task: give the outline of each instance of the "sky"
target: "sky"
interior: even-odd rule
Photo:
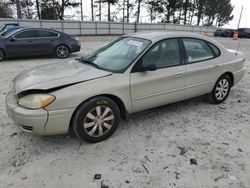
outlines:
[[[233,13],[234,17],[234,19],[227,25],[223,27],[232,28],[237,28],[238,22],[239,22],[240,14],[242,6],[243,6],[243,12],[240,24],[240,27],[249,27],[250,29],[250,18],[249,20],[250,12],[249,14],[250,6],[250,0],[231,0],[231,2],[234,7]]]
[[[237,28],[239,20],[241,9],[242,5],[243,7],[243,12],[240,24],[240,27],[249,27],[250,29],[250,19],[247,18],[250,16],[249,9],[250,11],[250,0],[231,0],[231,2],[234,7],[233,13],[232,14],[234,15],[234,19],[228,24],[223,27],[228,28]],[[85,16],[90,17],[91,15],[90,4],[90,0],[83,0],[83,11]],[[145,11],[142,11],[142,22],[143,21],[145,21],[146,18],[145,17],[149,14]],[[143,17],[145,19],[143,20]],[[88,19],[87,17],[86,19]],[[104,11],[105,13],[105,10]]]

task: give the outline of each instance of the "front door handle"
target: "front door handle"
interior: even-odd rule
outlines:
[[[183,72],[179,73],[174,74],[174,78],[178,78],[183,76]]]

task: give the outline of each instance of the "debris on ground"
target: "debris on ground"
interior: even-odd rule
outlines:
[[[100,180],[101,178],[101,174],[95,174],[94,177],[95,180]]]
[[[190,159],[190,164],[193,165],[198,165],[197,160],[193,158]]]
[[[242,152],[244,151],[240,148],[238,148],[239,153],[240,152]]]
[[[180,149],[180,155],[186,156],[185,155],[185,154],[188,150],[188,148],[178,146],[178,149]]]
[[[180,179],[179,175],[181,174],[178,172],[174,172],[175,176],[176,179]]]
[[[125,181],[128,185],[130,182],[129,180],[125,180]]]
[[[109,188],[109,185],[107,181],[102,180],[101,183],[101,188]]]
[[[149,174],[149,172],[145,165],[143,163],[142,165],[144,169],[145,169],[148,174]]]

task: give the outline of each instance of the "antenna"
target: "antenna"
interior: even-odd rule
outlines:
[[[242,16],[243,10],[243,4],[241,10],[241,11],[238,24],[237,28],[237,32],[238,31],[240,24]],[[241,41],[243,39],[240,39],[238,45],[236,54],[238,52],[240,47]]]

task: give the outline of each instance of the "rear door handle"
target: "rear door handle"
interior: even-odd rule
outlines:
[[[174,74],[174,78],[178,78],[183,76],[183,72],[179,73]]]
[[[220,63],[219,65],[215,65],[214,68],[216,69],[221,67]]]

